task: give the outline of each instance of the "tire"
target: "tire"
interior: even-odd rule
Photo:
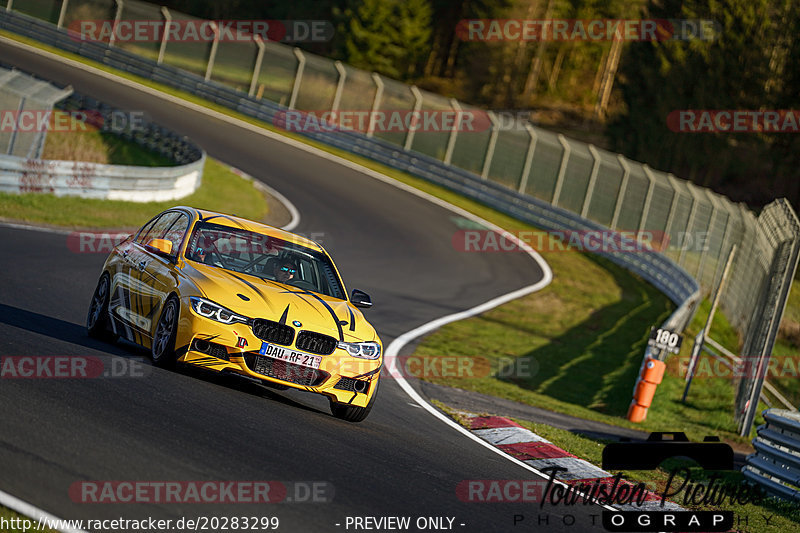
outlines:
[[[110,277],[107,273],[103,273],[99,280],[91,301],[87,315],[86,325],[89,336],[108,342],[115,342],[118,337],[110,328],[108,310],[110,295]]]
[[[330,407],[333,416],[342,420],[354,423],[360,422],[366,419],[370,412],[375,402],[378,392],[378,385],[379,379],[375,383],[375,389],[371,398],[367,405],[365,407],[361,407],[338,403],[331,400]]]
[[[175,340],[180,309],[178,300],[174,296],[170,296],[164,305],[156,327],[151,345],[151,357],[154,365],[164,368],[173,368],[176,362],[175,345]]]

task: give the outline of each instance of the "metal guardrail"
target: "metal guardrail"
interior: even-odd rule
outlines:
[[[88,198],[142,202],[177,200],[191,194],[200,186],[205,162],[205,152],[192,141],[142,117],[140,121],[125,120],[121,126],[115,118],[129,115],[109,105],[92,98],[48,84],[50,92],[64,98],[55,105],[55,109],[70,112],[80,111],[88,117],[91,125],[114,134],[155,152],[176,163],[176,166],[160,167],[146,167],[127,165],[113,165],[73,161],[49,161],[31,157],[20,157],[13,155],[0,155],[0,191],[11,193],[49,193],[58,196],[77,196]],[[32,80],[40,84],[47,82]]]
[[[772,494],[791,501],[800,502],[800,414],[786,410],[768,409],[763,414],[766,423],[758,428],[756,437],[752,442],[756,452],[747,457],[742,473],[747,479],[756,483]]]

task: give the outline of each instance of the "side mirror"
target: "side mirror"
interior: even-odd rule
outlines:
[[[149,241],[145,247],[148,251],[164,256],[170,256],[172,252],[173,247],[173,243],[171,241],[164,239],[153,239]]]
[[[357,289],[353,289],[350,300],[356,307],[365,308],[371,308],[373,304],[369,295],[362,291]]]

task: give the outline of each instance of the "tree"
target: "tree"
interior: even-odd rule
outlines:
[[[697,133],[672,131],[668,119],[671,113],[683,110],[748,110],[769,109],[775,104],[765,88],[778,74],[770,68],[771,45],[777,26],[770,0],[675,0],[648,4],[648,17],[666,19],[712,19],[718,22],[722,31],[709,40],[694,39],[631,43],[626,47],[621,64],[619,85],[626,110],[608,124],[607,132],[614,148],[633,158],[740,199],[759,192],[753,179],[764,176],[765,169],[758,166],[764,151],[764,137],[751,133]]]
[[[422,70],[421,66],[422,60],[429,50],[431,30],[431,8],[428,0],[362,0],[356,8],[343,12],[347,20],[344,38],[346,61],[354,66],[378,72],[394,78],[409,79]]]

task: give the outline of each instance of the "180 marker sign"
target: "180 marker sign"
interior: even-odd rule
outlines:
[[[682,343],[682,337],[678,334],[662,328],[652,328],[648,342],[648,346],[650,346],[660,350],[666,350],[674,354],[678,354]]]

